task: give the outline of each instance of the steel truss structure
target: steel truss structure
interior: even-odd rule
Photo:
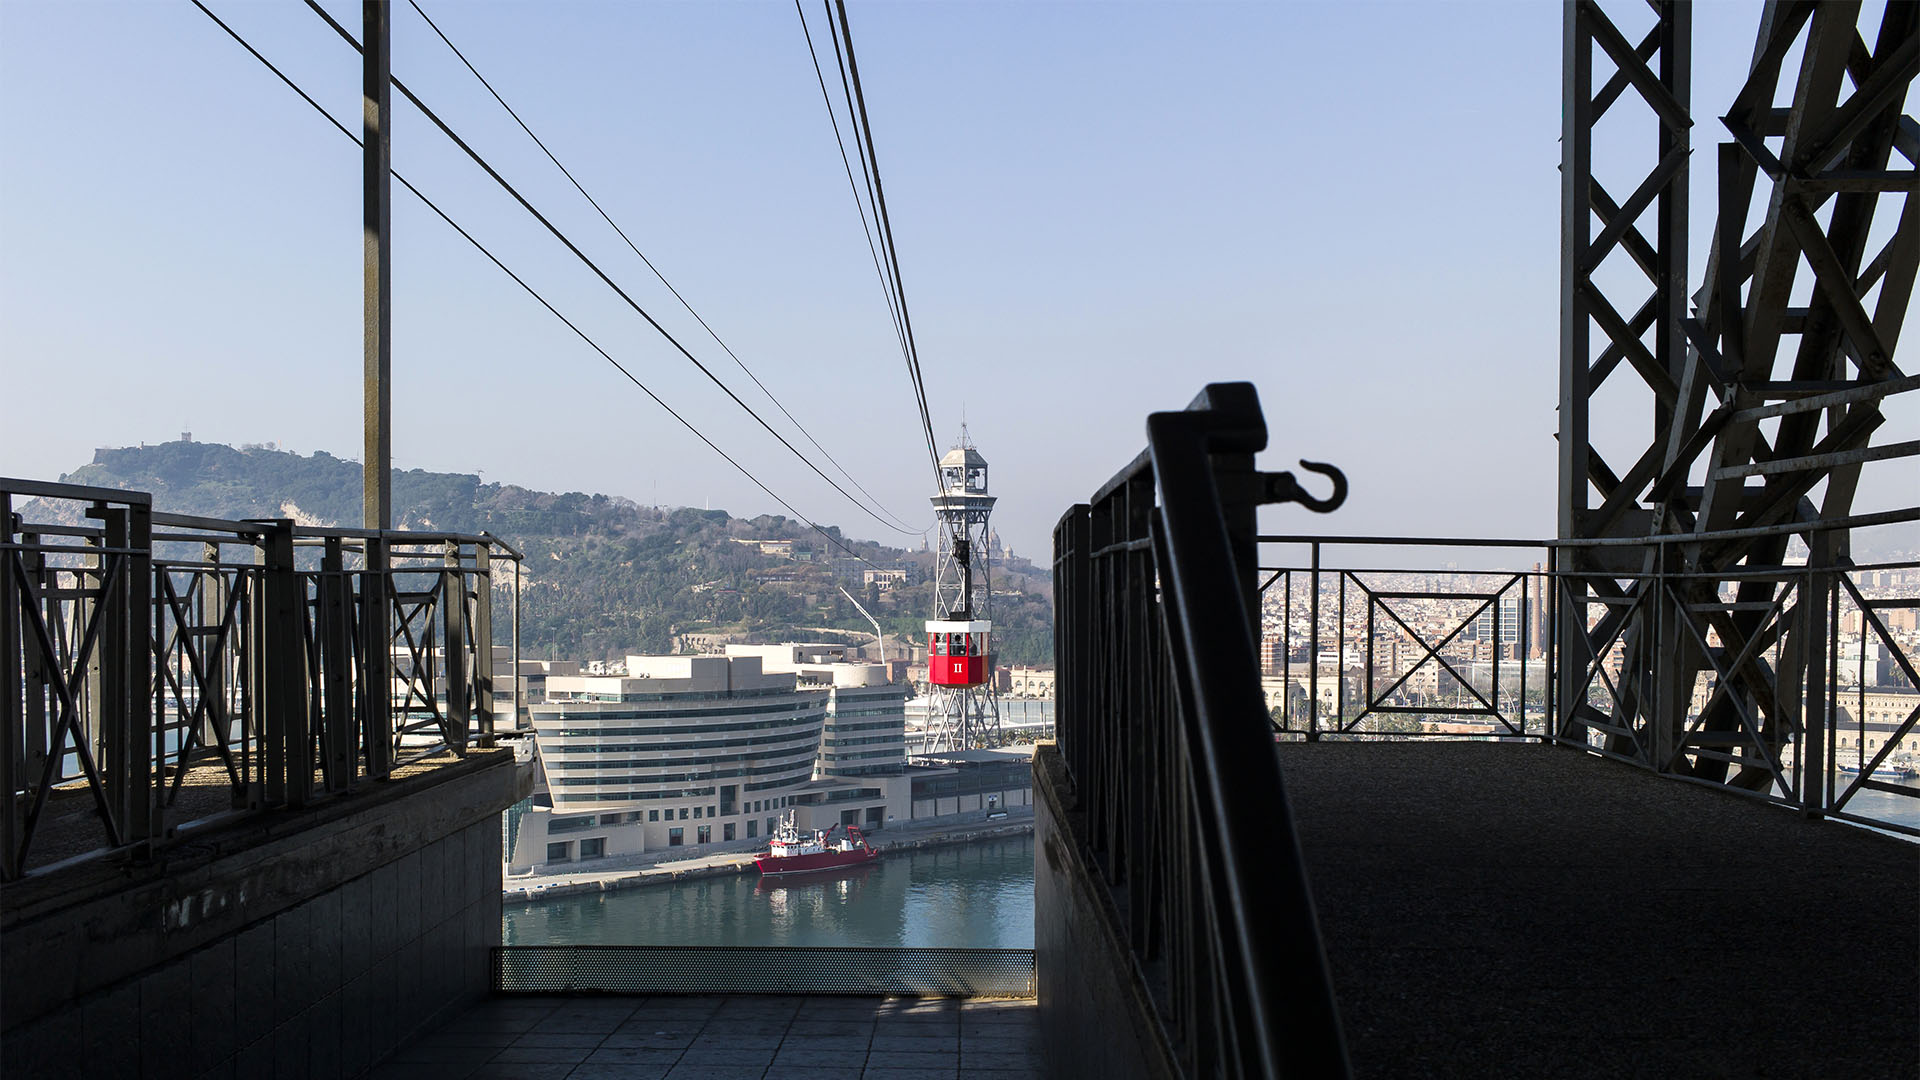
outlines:
[[[146,494],[0,478],[0,770],[8,801],[0,810],[0,880],[12,880],[53,858],[34,851],[34,840],[55,802],[86,796],[99,823],[91,851],[130,848],[142,855],[212,815],[305,805],[444,750],[491,745],[495,731],[492,595],[502,585],[515,598],[511,636],[517,645],[518,552],[492,536],[309,528],[286,521],[232,521],[157,513]],[[33,522],[15,510],[25,498],[28,510],[48,520]]]
[[[1636,40],[1621,29],[1638,5],[1577,0],[1566,7],[1564,40],[1562,311],[1557,604],[1562,671],[1554,721],[1556,737],[1695,779],[1769,792],[1784,784],[1781,748],[1791,744],[1810,762],[1832,755],[1821,743],[1835,645],[1830,604],[1848,566],[1851,528],[1920,516],[1913,508],[1863,517],[1852,512],[1862,466],[1920,454],[1920,440],[1873,445],[1886,397],[1920,388],[1893,359],[1920,263],[1920,201],[1915,185],[1920,128],[1902,109],[1920,63],[1920,4],[1888,3],[1877,29],[1864,34],[1860,3],[1772,1],[1765,6],[1748,79],[1721,121],[1730,138],[1717,146],[1717,223],[1702,285],[1687,305],[1687,182],[1690,147],[1690,7],[1674,0],[1651,3],[1653,22]],[[1631,191],[1609,191],[1593,173],[1594,132],[1606,117],[1639,128],[1655,154]],[[1591,407],[1604,383],[1653,421],[1635,456],[1610,462],[1594,445]],[[1788,561],[1795,538],[1807,546],[1805,566]],[[1688,703],[1710,688],[1707,706],[1690,720]],[[1866,622],[1884,639],[1887,630],[1869,603]],[[1811,768],[1805,782],[1818,786],[1828,770]],[[1801,801],[1821,806],[1817,787]],[[1618,413],[1598,418],[1618,430]]]
[[[943,491],[931,499],[936,515],[936,544],[934,582],[934,619],[991,619],[991,538],[989,518],[996,499],[988,493],[988,465],[968,438],[963,425],[960,441],[939,461]],[[987,682],[976,686],[928,686],[931,705],[922,747],[924,753],[943,753],[1001,746],[1002,740],[998,694],[994,681],[992,658],[989,654]]]

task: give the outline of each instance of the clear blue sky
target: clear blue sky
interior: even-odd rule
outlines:
[[[1268,468],[1309,456],[1345,466],[1354,495],[1336,518],[1270,510],[1270,528],[1545,536],[1553,528],[1557,328],[1560,6],[1552,3],[856,4],[850,8],[936,425],[944,442],[965,418],[993,468],[1000,532],[1017,551],[1042,556],[1054,520],[1142,447],[1145,412],[1182,405],[1206,380],[1249,379],[1259,384],[1273,433]],[[0,429],[0,472],[48,478],[84,464],[94,447],[194,436],[356,456],[360,445],[359,153],[185,0],[90,4],[5,0],[0,14],[0,324],[10,391],[32,385],[43,406]],[[909,392],[792,6],[770,4],[463,3],[422,4],[745,360],[889,508],[922,519],[930,482]],[[480,472],[489,480],[758,514],[773,507],[396,185],[394,359],[397,466]],[[901,544],[780,451],[396,96],[395,164],[660,392],[809,516]],[[722,375],[744,380],[405,4],[394,11],[393,69]],[[359,112],[358,58],[296,0],[206,1],[350,125]],[[1725,2],[1697,11],[1696,116],[1715,116],[1744,73],[1760,5]],[[1713,121],[1695,130],[1695,280],[1704,262]],[[1652,150],[1603,133],[1602,171]],[[1862,506],[1912,502],[1912,492],[1866,487]],[[328,8],[357,31],[358,5],[329,0]]]

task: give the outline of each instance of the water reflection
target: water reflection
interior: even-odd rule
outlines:
[[[1033,838],[1016,837],[916,851],[890,853],[872,865],[804,877],[769,879],[746,876],[702,879],[664,886],[553,899],[506,907],[504,932],[506,944],[649,944],[1031,947],[1033,943]]]
[[[1848,802],[1846,809],[1850,812],[1881,821],[1891,822],[1910,828],[1920,828],[1920,780],[1908,779],[1896,779],[1891,782],[1898,792],[1863,788],[1855,792]],[[1852,781],[1852,777],[1842,776],[1838,783],[1843,792]]]
[[[759,877],[755,883],[755,892],[761,895],[783,894],[790,888],[806,888],[815,885],[829,885],[829,891],[843,898],[851,895],[855,881],[863,878],[874,869],[875,863],[866,863],[861,865],[828,869],[802,874],[792,874],[773,877]]]

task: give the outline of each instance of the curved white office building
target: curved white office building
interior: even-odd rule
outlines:
[[[604,831],[607,826],[628,824],[621,848],[651,850],[764,836],[797,788],[812,779],[826,713],[825,695],[797,689],[794,673],[764,674],[759,657],[629,657],[625,676],[549,677],[545,703],[529,708],[553,805],[549,834],[563,834],[576,817],[582,831]],[[617,852],[597,850],[572,854],[573,859]]]
[[[800,688],[822,695],[827,701],[825,724],[815,778],[871,776],[898,773],[905,765],[905,723],[908,686],[890,681],[886,665],[858,662],[846,644],[787,643],[774,645],[727,644],[726,653],[730,658],[759,657],[764,671],[795,674]]]

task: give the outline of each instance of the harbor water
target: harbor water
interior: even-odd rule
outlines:
[[[1875,820],[1889,822],[1913,829],[1920,829],[1920,780],[1901,779],[1893,781],[1899,787],[1910,790],[1915,794],[1905,795],[1869,789],[1858,790],[1848,802],[1847,808],[1850,812]],[[1852,776],[1843,774],[1838,779],[1838,787],[1843,791],[1854,781]]]
[[[694,879],[673,884],[567,896],[505,906],[505,945],[595,945],[599,944],[785,946],[1033,947],[1034,842],[1030,835],[889,853],[870,866],[822,874],[766,879],[754,874]]]
[[[604,944],[798,946],[1033,947],[1034,842],[1030,835],[890,853],[870,867],[783,879],[764,879],[752,874],[694,879],[673,884],[567,896],[505,906],[505,944]],[[1920,828],[1920,799],[1867,790],[1856,793],[1851,810],[1876,818]]]

